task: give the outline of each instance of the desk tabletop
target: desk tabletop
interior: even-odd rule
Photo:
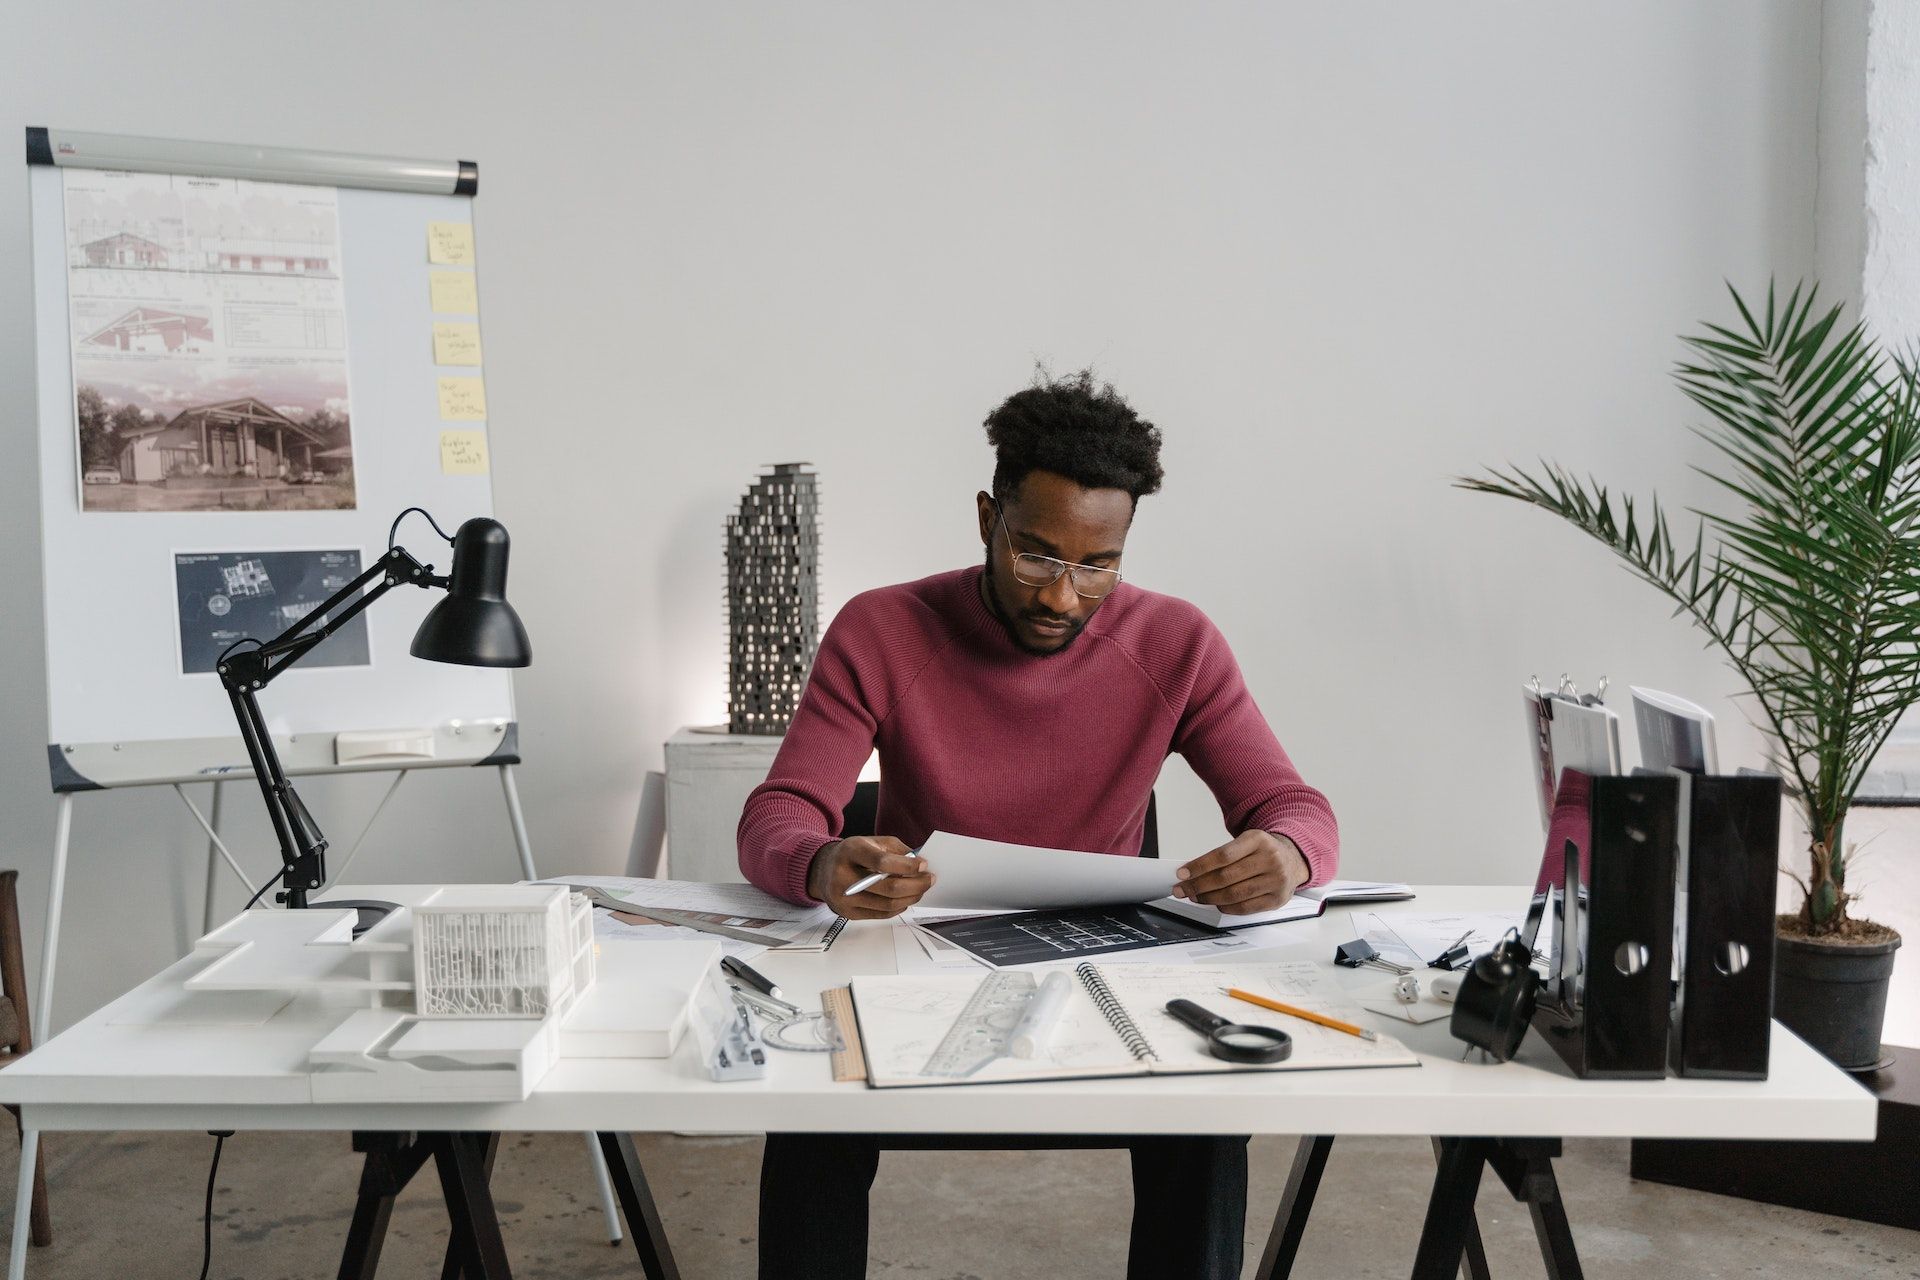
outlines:
[[[1465,1061],[1444,1020],[1418,1027],[1370,1013],[1369,1023],[1396,1036],[1421,1055],[1418,1068],[1164,1077],[888,1090],[832,1081],[825,1055],[771,1051],[764,1080],[719,1084],[706,1079],[690,1037],[666,1059],[562,1059],[525,1101],[497,1103],[314,1104],[308,1092],[306,1052],[349,1008],[336,998],[302,996],[270,1014],[204,1001],[182,985],[208,958],[188,956],[0,1072],[0,1101],[24,1106],[28,1126],[44,1129],[154,1129],[784,1131],[931,1133],[1224,1133],[1742,1138],[1867,1140],[1875,1134],[1873,1097],[1786,1029],[1773,1025],[1771,1078],[1760,1082],[1707,1080],[1585,1081],[1575,1078],[1534,1035],[1507,1065]],[[817,1008],[817,992],[855,975],[896,972],[892,924],[852,924],[827,954],[767,954],[756,961],[797,1004]],[[1329,962],[1334,946],[1358,933],[1351,910],[1334,906],[1323,917],[1264,930],[1279,945],[1207,963]],[[1416,900],[1391,908],[1425,913],[1522,909],[1523,889],[1420,885]],[[1386,974],[1333,970],[1355,995],[1390,986]],[[404,886],[357,886],[341,894],[404,900]]]

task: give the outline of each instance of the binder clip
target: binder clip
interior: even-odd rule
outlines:
[[[1404,977],[1413,971],[1408,967],[1397,964],[1382,957],[1373,946],[1364,939],[1358,939],[1339,945],[1336,949],[1335,964],[1348,968],[1372,967],[1384,970]]]
[[[1464,967],[1470,962],[1470,953],[1466,943],[1471,934],[1470,930],[1428,964],[1428,968],[1451,972]]]

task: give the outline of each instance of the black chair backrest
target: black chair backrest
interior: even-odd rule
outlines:
[[[843,812],[843,836],[860,836],[874,834],[877,824],[878,782],[864,781],[857,783],[852,797]],[[1159,854],[1157,834],[1157,798],[1150,793],[1143,834],[1140,857],[1157,858]]]
[[[868,836],[876,833],[879,783],[875,781],[862,781],[856,783],[852,797],[843,811],[843,836]]]

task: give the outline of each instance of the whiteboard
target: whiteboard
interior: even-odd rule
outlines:
[[[429,297],[428,222],[472,222],[471,197],[338,188],[338,215],[357,504],[354,510],[121,512],[80,510],[62,168],[34,164],[29,167],[50,758],[56,791],[246,773],[245,761],[227,697],[215,674],[183,674],[173,555],[215,549],[357,548],[363,569],[384,553],[392,519],[408,506],[424,506],[450,534],[465,518],[492,514],[491,475],[443,475],[439,446],[442,427],[484,429],[486,422],[441,422],[437,379],[485,370],[436,367],[432,337],[434,320],[478,320],[477,316],[434,315]],[[333,768],[333,736],[345,730],[432,729],[439,746],[414,766],[517,759],[510,673],[421,661],[407,654],[413,633],[443,592],[400,586],[366,611],[367,665],[293,667],[259,693],[259,702],[291,774]],[[415,514],[398,530],[398,544],[444,574],[452,550]]]

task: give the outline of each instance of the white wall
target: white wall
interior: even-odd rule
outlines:
[[[609,871],[622,864],[641,778],[674,726],[722,717],[721,518],[758,463],[806,458],[825,476],[825,598],[974,561],[972,494],[991,472],[979,419],[1043,358],[1059,370],[1093,362],[1166,431],[1167,489],[1142,507],[1128,553],[1131,578],[1196,599],[1222,624],[1283,741],[1341,811],[1350,873],[1438,881],[1515,881],[1538,855],[1516,689],[1530,673],[1649,683],[1701,696],[1737,726],[1733,680],[1646,588],[1543,515],[1448,488],[1453,474],[1542,455],[1677,499],[1698,498],[1685,402],[1667,381],[1679,331],[1728,314],[1722,278],[1753,288],[1812,269],[1820,13],[1813,5],[1647,1],[1590,12],[1570,6],[856,4],[555,7],[514,4],[18,6],[0,60],[0,124],[15,141],[26,124],[479,160],[480,252],[498,512],[515,534],[514,597],[535,637],[537,664],[519,681],[528,816],[546,868]],[[199,914],[202,847],[168,794],[82,797],[65,956],[58,1023],[124,988],[174,954]],[[22,867],[29,913],[45,892],[53,806],[46,790],[33,478],[19,461],[1,471],[0,668],[20,675],[0,690],[1,863]],[[395,879],[498,876],[512,865],[492,778],[424,776],[402,792],[362,865]],[[22,166],[0,164],[0,420],[26,441],[31,396]],[[1197,851],[1215,839],[1218,816],[1189,774],[1163,785],[1164,843]],[[357,778],[306,789],[323,825],[346,845],[381,784]],[[272,845],[247,796],[234,796],[241,842],[264,871]],[[1751,759],[1752,736],[1732,730],[1729,763]]]
[[[1820,45],[1821,70],[1817,113],[1816,200],[1814,270],[1824,298],[1846,302],[1856,315],[1861,301],[1866,236],[1867,87],[1869,0],[1823,0]]]
[[[1916,104],[1920,104],[1920,8],[1874,0],[1868,6],[1862,112],[1864,119],[1864,193],[1863,304],[1867,317],[1882,331],[1910,342],[1920,338],[1920,143],[1911,136]]]

